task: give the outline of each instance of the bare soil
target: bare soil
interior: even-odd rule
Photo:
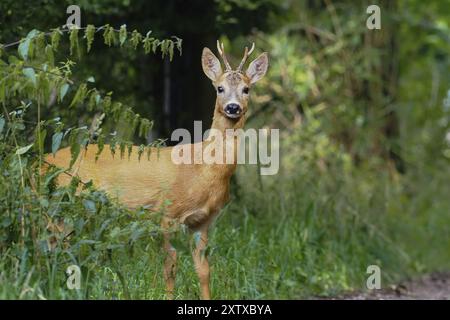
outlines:
[[[433,273],[414,280],[409,280],[389,288],[377,290],[372,290],[364,292],[354,292],[342,295],[331,299],[344,300],[450,300],[450,272],[448,273]]]

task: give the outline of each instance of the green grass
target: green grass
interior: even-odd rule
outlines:
[[[407,185],[424,182],[425,176],[411,178],[407,175],[394,180],[386,173],[374,172],[368,175],[367,170],[354,170],[350,176],[316,173],[292,178],[284,176],[263,178],[263,192],[257,183],[249,183],[255,177],[252,170],[239,170],[238,179],[240,188],[234,191],[233,199],[212,228],[208,253],[211,265],[211,283],[212,297],[216,299],[289,299],[331,295],[350,290],[363,290],[365,285],[367,266],[375,264],[381,266],[383,286],[420,273],[450,268],[450,223],[447,180],[445,176],[434,176],[432,184],[423,185],[415,191]],[[128,246],[111,250],[109,259],[71,248],[42,256],[38,267],[27,252],[20,257],[9,250],[4,251],[0,260],[0,298],[93,299],[161,299],[165,297],[162,273],[163,257],[160,248],[161,237],[155,232],[136,240],[131,251]],[[190,235],[181,229],[174,236],[174,245],[178,250],[178,269],[176,285],[176,299],[197,299],[199,295],[198,285],[190,254]],[[83,273],[82,289],[78,291],[66,289],[64,271],[71,260],[81,264]],[[82,262],[81,257],[91,257],[95,263]],[[67,259],[73,250],[79,255]],[[99,250],[88,245],[94,253]],[[134,220],[132,216],[125,226]]]

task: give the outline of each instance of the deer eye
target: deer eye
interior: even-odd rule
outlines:
[[[250,93],[249,92],[249,88],[248,87],[244,87],[243,89],[243,93],[246,94]]]
[[[224,92],[224,88],[222,86],[218,86],[217,89],[218,93],[223,93]]]

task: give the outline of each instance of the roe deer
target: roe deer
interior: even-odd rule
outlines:
[[[78,158],[69,173],[86,182],[92,180],[94,186],[117,198],[123,204],[130,208],[149,206],[158,211],[164,204],[164,200],[171,201],[164,209],[164,215],[162,219],[163,237],[163,249],[168,253],[165,259],[164,272],[168,298],[173,299],[176,268],[176,252],[170,243],[170,233],[168,229],[172,222],[184,224],[195,233],[195,244],[192,254],[201,289],[201,298],[210,299],[209,281],[210,273],[208,261],[205,255],[208,238],[208,228],[229,198],[229,181],[236,168],[236,162],[229,164],[176,164],[171,160],[172,147],[161,148],[158,152],[152,152],[149,159],[138,159],[138,147],[134,147],[130,158],[113,157],[109,152],[102,152],[96,161],[97,145],[89,145]],[[226,68],[223,72],[219,59],[207,48],[203,49],[201,60],[204,73],[211,79],[217,93],[212,128],[222,132],[224,138],[230,130],[243,128],[249,100],[249,88],[266,74],[268,66],[268,54],[263,53],[251,63],[246,71],[241,70],[254,48],[254,43],[251,49],[245,48],[244,56],[237,69],[233,70],[227,60],[223,46],[217,42],[218,50]],[[70,148],[64,148],[57,152],[55,156],[48,155],[45,162],[68,169],[71,157]],[[58,184],[66,184],[70,182],[70,175],[59,175]],[[189,146],[194,154],[195,143]],[[233,135],[233,143],[237,142],[237,137]]]

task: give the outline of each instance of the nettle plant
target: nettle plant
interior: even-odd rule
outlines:
[[[50,152],[55,153],[63,143],[71,146],[72,165],[80,153],[90,143],[97,143],[102,151],[106,141],[111,146],[109,151],[121,157],[130,156],[132,143],[119,137],[113,132],[103,132],[102,124],[105,120],[131,128],[131,133],[145,139],[154,122],[135,113],[130,106],[114,100],[111,93],[105,93],[94,86],[95,81],[92,76],[83,81],[75,81],[72,77],[77,63],[70,59],[60,62],[55,61],[55,56],[61,55],[61,41],[66,39],[71,58],[81,58],[83,50],[90,53],[95,36],[101,35],[106,46],[118,46],[128,50],[143,50],[147,54],[158,54],[171,60],[177,51],[181,56],[182,40],[176,37],[168,39],[156,39],[149,31],[145,36],[137,31],[129,32],[124,24],[118,30],[108,25],[98,27],[89,24],[86,28],[71,29],[64,27],[47,32],[32,30],[25,38],[12,44],[0,45],[0,196],[0,264],[5,268],[17,271],[14,266],[21,264],[22,279],[47,279],[44,286],[38,288],[44,296],[49,293],[50,283],[65,281],[64,271],[68,265],[76,264],[88,273],[99,264],[110,263],[114,269],[112,256],[119,250],[131,253],[136,242],[144,237],[149,240],[159,228],[157,220],[148,219],[146,208],[131,212],[110,200],[105,194],[94,189],[90,184],[74,179],[69,187],[57,187],[53,181],[60,174],[68,174],[61,169],[53,168],[44,173],[41,168],[45,161],[44,154]],[[85,113],[96,115],[85,118],[93,121],[82,126],[66,127],[64,117],[69,112]],[[150,144],[139,146],[139,156],[150,153],[153,147],[161,146],[164,141],[158,140]],[[50,107],[62,112],[60,116],[43,119],[44,110]],[[14,276],[0,273],[0,287]],[[45,141],[52,141],[50,150],[44,150]]]

